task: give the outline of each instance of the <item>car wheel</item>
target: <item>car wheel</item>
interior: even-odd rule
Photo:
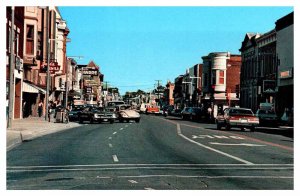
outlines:
[[[90,120],[90,124],[93,124],[93,118],[91,116]]]
[[[140,119],[136,119],[135,122],[138,123],[140,122]]]
[[[79,123],[82,124],[83,122],[83,120],[80,116],[79,118]]]
[[[111,119],[110,124],[113,124],[114,122],[114,120],[112,120]]]
[[[231,128],[229,124],[226,124],[226,130],[229,131],[230,131]]]
[[[255,127],[251,127],[250,130],[252,132],[256,131],[255,130]]]
[[[217,130],[221,130],[221,126],[217,121]]]

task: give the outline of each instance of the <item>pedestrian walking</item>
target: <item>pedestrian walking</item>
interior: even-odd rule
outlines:
[[[38,114],[40,118],[42,115],[43,107],[43,103],[41,99],[38,105]]]
[[[210,107],[209,106],[207,112],[208,110],[208,117],[209,119],[207,120],[212,121],[212,108]]]
[[[27,109],[26,106],[27,108],[27,102],[25,101],[24,100],[22,109],[23,117],[23,118],[27,117],[27,111],[26,113]]]

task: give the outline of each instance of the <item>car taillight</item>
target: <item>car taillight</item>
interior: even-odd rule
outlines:
[[[239,120],[239,118],[237,117],[231,116],[230,115],[229,120]]]

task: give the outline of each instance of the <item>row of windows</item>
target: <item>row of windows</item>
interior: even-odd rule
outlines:
[[[223,70],[213,70],[212,73],[211,77],[212,77],[212,84],[223,85],[225,84],[225,71]],[[210,84],[211,84],[211,82],[209,80],[208,74],[206,73],[203,74],[204,81],[203,79],[203,84],[205,87],[209,85]]]

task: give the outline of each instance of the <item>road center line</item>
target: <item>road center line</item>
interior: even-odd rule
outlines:
[[[114,162],[119,162],[119,161],[116,155],[112,155]]]
[[[250,162],[237,157],[221,151],[210,147],[197,142],[183,135],[181,132],[180,124],[178,122],[177,125],[177,134],[183,138],[189,141],[190,142],[207,149],[212,151],[223,155],[236,160],[240,162],[242,162],[246,164],[252,165],[254,164]]]
[[[113,135],[114,135],[118,132],[114,132]]]
[[[123,130],[123,128],[120,128],[120,130]]]
[[[111,143],[109,143],[109,147],[112,148],[113,147]]]

